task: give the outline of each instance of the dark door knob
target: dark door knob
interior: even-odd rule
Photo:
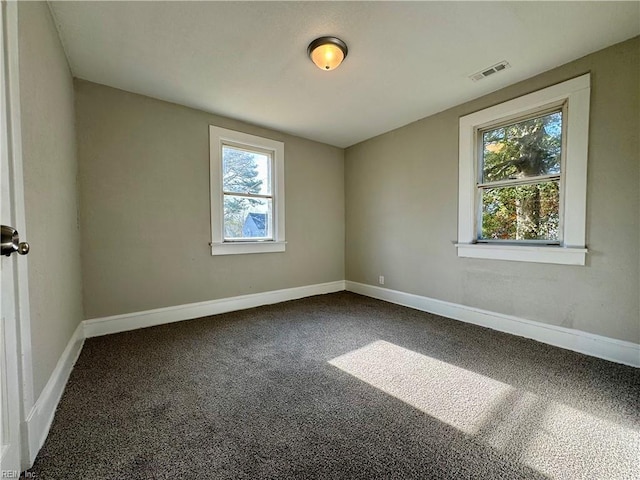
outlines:
[[[28,242],[19,242],[19,234],[15,229],[9,226],[1,225],[0,252],[1,255],[10,256],[12,253],[17,252],[21,255],[26,255],[29,251],[30,248]]]

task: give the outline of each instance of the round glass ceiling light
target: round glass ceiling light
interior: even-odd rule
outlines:
[[[341,40],[336,37],[326,36],[315,39],[308,45],[308,55],[315,65],[322,70],[329,71],[338,67],[346,57],[348,52],[347,45]]]

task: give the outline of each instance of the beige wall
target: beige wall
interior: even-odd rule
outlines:
[[[639,72],[640,40],[636,38],[580,59],[525,81],[348,148],[345,153],[346,193],[346,279],[375,285],[379,275],[385,275],[385,287],[447,301],[634,342],[640,341],[639,276],[640,225]],[[568,266],[458,258],[453,244],[457,237],[458,121],[461,116],[591,71],[592,87],[588,170],[587,241],[589,252],[586,266]]]
[[[344,150],[259,128],[192,109],[84,81],[75,82],[81,206],[83,280],[86,319],[344,279]],[[272,138],[285,143],[286,252],[212,257],[210,252],[209,163],[209,124]]]
[[[386,287],[631,341],[639,342],[640,199],[638,38],[591,55],[534,78],[343,150],[142,96],[79,80],[75,81],[75,119],[73,82],[46,3],[22,3],[19,8],[21,99],[27,231],[32,250],[28,257],[35,395],[39,395],[80,319],[91,318],[344,279],[357,281],[376,285],[378,275],[385,275]],[[587,229],[589,252],[587,267],[530,264],[457,258],[454,246],[457,228],[457,136],[459,116],[578,75],[592,71],[592,96]],[[285,141],[286,164],[287,251],[283,253],[211,257],[210,252],[208,125],[213,124]],[[76,140],[80,179],[82,246],[78,226],[76,184]],[[345,201],[346,209],[346,262],[345,257]]]
[[[38,397],[79,322],[83,319],[80,259],[80,239],[77,219],[76,152],[74,121],[73,83],[66,59],[47,5],[43,2],[19,2],[19,62],[25,203],[28,241],[32,247],[28,257],[29,291],[34,382],[34,395]]]

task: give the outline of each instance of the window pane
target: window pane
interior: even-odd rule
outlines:
[[[254,198],[250,198],[233,195],[224,195],[224,237],[226,240],[233,239],[273,239],[272,228],[272,199]]]
[[[559,241],[559,183],[553,181],[537,184],[488,189],[482,190],[482,228],[481,239],[520,240],[540,240]]]
[[[560,173],[562,136],[562,112],[556,112],[487,131],[482,132],[482,184],[495,181]]]
[[[222,151],[223,175],[223,190],[227,192],[242,193],[248,193],[266,195],[271,195],[271,157],[267,154],[257,153],[228,146],[223,146]]]

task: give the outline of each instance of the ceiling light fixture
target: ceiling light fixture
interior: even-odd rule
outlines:
[[[336,37],[328,36],[324,36],[316,39],[309,44],[307,51],[310,58],[317,67],[326,71],[332,70],[338,67],[346,57],[348,52],[347,45],[343,41]]]

